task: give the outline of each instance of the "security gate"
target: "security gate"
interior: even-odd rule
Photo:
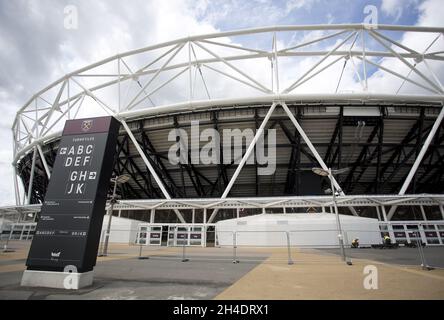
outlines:
[[[167,246],[205,246],[205,227],[197,225],[185,225],[170,225],[168,229],[168,239]]]
[[[147,225],[148,226],[139,226],[139,228],[136,239],[136,244],[141,244],[157,246],[161,246],[162,242],[162,226],[158,225],[151,226]]]
[[[428,246],[440,246],[444,245],[444,222],[442,221],[399,221],[387,223],[383,222],[381,224],[381,228],[382,234],[389,233],[393,242],[407,244],[420,242],[425,244]],[[390,231],[389,225],[394,230]]]
[[[135,243],[139,244],[156,246],[160,246],[164,245],[173,247],[174,246],[200,246],[205,247],[207,238],[206,231],[210,228],[214,228],[214,224],[186,224],[148,223],[139,224]]]

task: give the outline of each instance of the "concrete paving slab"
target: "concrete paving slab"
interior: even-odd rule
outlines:
[[[336,255],[314,250],[293,250],[295,265],[278,265],[265,262],[259,265],[219,295],[215,299],[327,299],[409,299],[417,300],[422,299],[444,299],[444,270],[424,271],[417,267],[401,267],[370,260],[360,259],[355,259],[352,266],[345,265]],[[363,273],[367,265],[373,265],[377,268],[378,280],[378,288],[369,290],[364,287],[364,278],[368,275]],[[278,258],[286,253],[277,251],[270,258]]]
[[[292,249],[291,253],[294,264],[288,265],[287,248],[238,248],[236,254],[241,263],[233,264],[233,248],[186,248],[187,262],[182,262],[182,248],[162,247],[143,247],[143,255],[150,258],[146,260],[138,260],[140,247],[126,244],[111,245],[109,257],[99,257],[95,271],[95,281],[93,286],[76,291],[68,291],[61,289],[35,288],[20,287],[19,285],[27,253],[27,245],[17,244],[17,252],[0,255],[0,299],[214,299],[402,299],[444,299],[444,270],[425,271],[419,268],[415,248],[401,248],[397,250],[381,250],[377,249],[347,250],[353,261],[353,266],[347,266],[341,261],[338,250]],[[368,290],[364,288],[364,266],[375,265],[378,273],[378,290]],[[429,248],[428,252],[437,264],[443,259],[441,247]]]
[[[139,246],[117,245],[111,245],[110,256],[98,258],[94,272],[95,278],[93,286],[74,291],[69,291],[61,289],[20,287],[21,274],[25,268],[24,262],[25,250],[22,251],[23,263],[16,264],[19,254],[0,257],[3,264],[0,264],[0,299],[147,299],[212,299],[270,255],[258,250],[245,250],[243,257],[253,260],[242,264],[232,264],[231,249],[223,248],[187,248],[188,262],[182,262],[180,248],[144,248],[144,256],[153,256],[148,260],[138,260]]]
[[[346,255],[353,258],[368,259],[391,264],[413,266],[417,266],[421,265],[421,260],[418,248],[400,247],[396,249],[378,249],[368,248],[346,249]],[[425,247],[423,250],[427,263],[432,266],[444,268],[444,246],[437,246],[435,247]],[[340,255],[339,249],[319,249],[319,253],[325,252],[333,254]]]

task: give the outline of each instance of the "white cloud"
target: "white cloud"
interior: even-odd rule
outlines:
[[[402,15],[405,9],[412,6],[417,4],[419,0],[382,0],[381,8],[382,12],[392,17],[394,17],[395,21],[399,20],[399,19]]]
[[[428,0],[423,2],[423,3],[419,5],[419,9],[421,13],[418,21],[418,25],[425,26],[430,26],[443,27],[444,24],[442,18],[443,2],[439,0]]]
[[[395,17],[396,17],[396,21],[398,19],[402,13],[402,6],[404,1],[405,3],[405,0],[383,0],[382,3],[381,7],[382,11],[388,15]]]
[[[297,10],[303,8],[311,8],[312,5],[316,2],[318,2],[318,0],[291,0],[286,2],[285,15],[286,15],[290,14],[293,10]]]

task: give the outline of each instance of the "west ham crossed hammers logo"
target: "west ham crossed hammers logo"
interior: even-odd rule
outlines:
[[[85,132],[90,130],[92,126],[93,120],[84,120],[82,123],[81,127],[82,131],[84,131]]]

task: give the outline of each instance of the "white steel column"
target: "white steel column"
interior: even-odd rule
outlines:
[[[377,217],[378,217],[378,221],[382,221],[379,208],[377,205],[376,209]]]
[[[155,222],[155,209],[151,209],[150,216],[150,222],[151,224]]]
[[[221,197],[222,199],[226,198],[230,191],[240,172],[253,151],[257,141],[259,138],[263,133],[265,126],[267,123],[276,106],[276,103],[273,103],[270,108],[261,124],[248,148],[241,161],[237,167],[235,172],[232,177],[223,194]],[[211,221],[211,216],[210,219]]]
[[[393,242],[395,243],[396,241],[393,230],[392,226],[387,217],[386,211],[384,206],[381,206],[381,210],[383,215],[384,221],[385,222],[387,223],[387,229],[390,237]]]
[[[443,205],[439,205],[439,207],[441,214],[443,221],[444,219],[444,209]]]
[[[51,172],[50,171],[47,163],[42,149],[40,145],[38,144],[37,143],[37,147],[39,154],[40,158],[43,164],[45,171],[47,175],[47,176],[49,180],[51,176]]]
[[[386,211],[384,206],[381,206],[382,216],[383,214],[383,220],[384,222],[388,222]]]
[[[274,67],[274,74],[273,76],[275,77],[276,89],[274,92],[278,93],[280,92],[279,83],[279,78],[278,59],[277,46],[277,42],[276,31],[273,35],[273,49]]]
[[[273,103],[267,113],[259,128],[256,132],[254,137],[239,164],[236,169],[225,190],[220,199],[225,199],[229,193],[238,176],[244,165],[250,156],[252,151],[253,151],[257,141],[264,131],[264,129],[276,106],[276,103]],[[213,212],[208,221],[208,223],[211,223],[218,211],[218,209],[214,209]]]
[[[121,74],[120,63],[121,57],[117,58],[118,80],[118,110],[120,113],[121,109]]]
[[[21,200],[20,195],[18,184],[17,171],[16,167],[13,163],[13,179],[15,194],[15,201],[17,206],[21,204]]]
[[[368,89],[367,73],[366,62],[366,51],[365,36],[366,32],[364,28],[361,31],[362,49],[363,62],[362,60],[363,68],[364,86],[364,91],[367,91]]]
[[[31,202],[31,195],[33,182],[34,178],[34,174],[36,161],[37,151],[36,147],[34,147],[32,162],[30,176],[28,188],[27,197],[27,204],[30,204]]]
[[[418,231],[420,235],[421,241],[423,243],[427,244],[427,238],[425,232],[424,227],[420,222],[418,225]]]
[[[426,153],[431,142],[434,137],[437,130],[441,124],[442,120],[444,116],[444,107],[443,107],[440,112],[423,146],[408,175],[399,193],[400,195],[404,195],[406,191],[409,186],[411,181],[417,170],[425,154]]]
[[[427,219],[425,211],[422,205],[420,207],[420,212],[421,210],[422,217],[424,221],[427,221]]]
[[[444,106],[440,112],[427,138],[422,147],[420,152],[413,165],[401,189],[398,194],[400,195],[404,195],[408,188],[424,156],[427,151],[429,146],[437,131],[441,124],[442,120],[444,116]],[[388,216],[388,220],[391,220],[398,206],[393,206],[390,210]]]
[[[204,245],[206,248],[207,241],[206,243],[207,239],[207,227],[206,222],[207,224],[206,220],[207,216],[207,208],[204,208],[203,211],[203,231],[204,229],[203,237]],[[215,237],[216,239],[216,236]]]
[[[149,161],[141,148],[138,143],[124,119],[120,119],[120,121],[124,127],[126,131],[136,148],[142,159],[150,172],[153,176],[155,180],[162,192],[166,199],[170,200],[172,198],[171,197],[165,188],[162,182]],[[176,209],[174,211],[179,219],[182,223],[186,223],[181,213]]]
[[[296,119],[293,114],[289,109],[285,102],[282,102],[281,105],[294,125],[301,136],[315,157],[319,164],[325,171],[329,171],[329,169],[326,165],[322,158],[319,154],[316,149],[313,145]],[[340,186],[337,182],[333,175],[331,175],[331,178],[333,182],[335,189],[339,191],[340,195],[345,195],[345,194]],[[349,208],[353,215],[358,216],[357,212],[356,211],[353,207]]]
[[[281,105],[296,128],[298,132],[301,136],[318,162],[321,167],[326,171],[330,170],[329,169],[324,162],[322,158],[319,154],[298,122],[291,111],[289,109],[285,102],[282,102]],[[340,194],[344,196],[344,194],[341,188],[334,177],[332,176],[333,183],[336,190],[340,190]]]

